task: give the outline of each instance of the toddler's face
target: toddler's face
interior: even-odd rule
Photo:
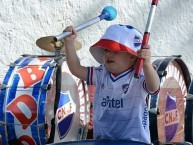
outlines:
[[[103,61],[107,69],[112,73],[118,75],[125,71],[126,70],[133,65],[137,57],[133,56],[128,53],[124,52],[121,52],[111,51],[107,49],[104,49],[104,52]]]

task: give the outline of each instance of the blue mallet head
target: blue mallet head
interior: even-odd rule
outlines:
[[[117,12],[115,8],[111,6],[106,6],[103,10],[100,16],[99,15],[100,19],[104,19],[108,21],[110,21],[116,18],[117,14]]]

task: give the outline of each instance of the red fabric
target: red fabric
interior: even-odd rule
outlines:
[[[136,52],[130,48],[126,46],[112,40],[104,39],[102,39],[96,43],[92,46],[91,45],[92,49],[99,49],[96,47],[102,47],[104,48],[112,51],[127,52],[131,54],[136,56]],[[96,48],[93,48],[94,47]]]

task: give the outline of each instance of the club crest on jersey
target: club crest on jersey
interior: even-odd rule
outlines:
[[[56,113],[56,117],[58,133],[61,140],[63,138],[68,134],[69,129],[70,130],[72,122],[73,122],[73,118],[76,110],[76,105],[73,101],[71,97],[69,92],[60,92],[60,98],[57,111]]]
[[[135,47],[139,47],[141,44],[141,40],[139,36],[135,35],[133,42]]]
[[[104,69],[101,68],[96,68],[95,70],[100,72]]]
[[[123,84],[122,87],[123,93],[127,93],[127,92],[129,88],[129,84]]]

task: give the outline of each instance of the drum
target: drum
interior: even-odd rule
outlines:
[[[94,85],[90,85],[86,87],[87,93],[89,97],[89,101],[90,105],[89,108],[90,106],[89,110],[90,114],[89,121],[88,131],[87,135],[87,139],[93,139],[93,102],[95,90],[95,86]]]
[[[89,113],[87,108],[86,110],[86,103],[88,100],[85,89],[85,83],[71,74],[64,59],[64,56],[59,59],[60,61],[52,56],[34,56],[26,55],[21,57],[11,64],[3,82],[0,95],[0,111],[0,134],[2,137],[2,145],[20,144],[41,145],[49,142],[52,143],[84,139],[87,126]]]
[[[157,72],[160,78],[160,91],[158,95],[150,97],[150,128],[151,138],[152,142],[157,143],[155,142],[168,143],[172,142],[179,143],[183,143],[185,140],[184,130],[185,110],[185,106],[186,102],[185,97],[187,94],[188,90],[191,80],[189,72],[187,67],[183,61],[183,60],[176,56],[172,56],[162,59],[158,59],[153,62],[153,63],[157,68]]]
[[[139,142],[134,141],[120,140],[112,140],[108,139],[104,140],[106,139],[103,139],[99,140],[90,140],[74,141],[70,141],[61,143],[51,144],[49,145],[147,145],[147,144]]]
[[[186,141],[193,143],[193,79],[190,85],[189,90],[188,94],[189,93],[186,98],[187,101],[186,102],[185,119],[185,137]]]

